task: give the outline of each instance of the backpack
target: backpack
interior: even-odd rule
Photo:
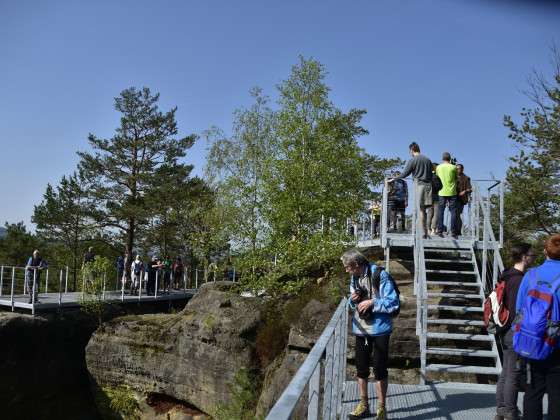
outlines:
[[[556,293],[560,286],[560,275],[551,282],[540,280],[537,276],[537,269],[532,269],[524,280],[529,282],[527,295],[524,299],[521,309],[517,314],[514,323],[513,345],[515,352],[526,358],[538,360],[544,360],[548,358],[556,346],[560,335],[560,298]]]
[[[380,280],[382,271],[386,269],[382,266],[376,266],[376,268],[372,275],[372,284],[375,289],[379,291],[380,285]],[[395,319],[400,313],[400,291],[397,284],[391,275],[387,273],[389,278],[393,285],[395,291],[397,295],[397,298],[399,302],[398,308],[394,311],[389,314]]]
[[[496,284],[494,289],[486,299],[485,299],[483,307],[483,314],[484,324],[489,334],[496,334],[501,326],[502,327],[506,324],[510,314],[510,312],[504,304],[504,298],[506,282],[502,280]]]
[[[142,263],[135,263],[134,266],[134,273],[135,275],[139,275],[141,273],[142,267]]]

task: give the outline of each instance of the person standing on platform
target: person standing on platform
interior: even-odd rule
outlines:
[[[462,216],[464,207],[468,204],[470,195],[472,191],[471,181],[469,177],[464,174],[464,166],[460,163],[456,165],[457,171],[457,196],[456,215],[457,213],[456,224],[457,224],[455,234],[459,237],[462,233],[462,229],[463,223]]]
[[[408,205],[408,188],[406,182],[398,177],[400,176],[400,171],[395,171],[394,176],[395,178],[393,182],[389,183],[388,187],[388,196],[387,196],[389,216],[389,228],[392,226],[393,231],[397,231],[397,218],[400,217],[400,231],[404,233],[405,227],[405,210]]]
[[[172,261],[168,255],[167,254],[166,256],[162,263],[163,279],[163,287],[164,293],[170,294],[171,284]]]
[[[28,260],[25,269],[25,282],[29,297],[28,303],[40,303],[38,299],[40,286],[40,282],[41,272],[48,267],[47,263],[40,255],[39,250],[34,250],[32,256]]]
[[[501,345],[503,357],[502,358],[502,369],[497,383],[496,390],[497,414],[494,420],[519,420],[519,415],[517,406],[518,394],[518,387],[520,382],[521,374],[519,367],[519,358],[513,347],[513,332],[511,328],[516,312],[516,304],[519,287],[526,271],[535,262],[535,255],[529,243],[521,243],[513,246],[511,250],[511,259],[514,264],[512,268],[505,270],[500,277],[499,281],[505,281],[505,290],[503,298],[504,307],[509,311],[509,316],[506,322],[502,327],[498,327],[496,335]]]
[[[457,170],[455,165],[451,164],[451,157],[448,152],[444,152],[442,156],[442,163],[437,166],[436,170],[436,174],[442,182],[442,188],[439,192],[438,215],[438,235],[443,238],[444,224],[444,213],[446,206],[449,206],[450,218],[450,231],[454,239],[457,239],[456,214],[457,192]]]
[[[137,255],[135,260],[131,266],[131,280],[130,291],[131,295],[135,294],[141,286],[141,280],[145,270],[144,265],[139,255]]]
[[[428,238],[428,231],[426,210],[432,206],[432,162],[425,156],[421,154],[419,145],[415,142],[409,144],[409,150],[412,157],[406,164],[402,174],[396,178],[388,180],[389,184],[397,179],[403,179],[412,174],[414,180],[417,181],[416,202],[420,209],[419,218],[420,224],[423,229],[424,239]]]
[[[349,419],[356,419],[370,417],[368,393],[368,380],[370,372],[369,365],[372,361],[375,380],[376,395],[378,403],[376,413],[376,420],[386,420],[386,400],[388,384],[388,365],[390,336],[392,331],[392,317],[400,308],[399,296],[395,282],[390,275],[383,268],[369,263],[365,256],[356,250],[352,249],[344,253],[341,258],[345,271],[351,275],[350,286],[351,295],[348,301],[349,308],[353,311],[352,320],[352,332],[355,336],[355,356],[360,397],[360,401],[356,408],[349,415]]]
[[[184,265],[180,256],[177,256],[172,266],[173,273],[174,285],[175,289],[179,289],[184,277]]]

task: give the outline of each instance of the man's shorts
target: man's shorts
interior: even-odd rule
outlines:
[[[387,368],[388,364],[389,346],[390,334],[377,336],[360,336],[356,335],[355,356],[357,372],[357,377],[365,379],[369,378],[369,373],[370,361],[373,366],[374,376],[376,380],[385,380],[388,376],[388,372]]]
[[[417,199],[419,203],[420,207],[428,207],[432,206],[433,201],[432,200],[432,187],[431,183],[426,183],[418,180],[417,187],[417,192],[418,194]]]

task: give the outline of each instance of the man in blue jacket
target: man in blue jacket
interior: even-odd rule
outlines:
[[[543,420],[542,402],[544,394],[548,393],[548,419],[560,419],[560,326],[557,322],[555,333],[548,338],[555,342],[554,350],[546,360],[530,360],[530,380],[524,395],[523,408],[523,420]],[[534,283],[533,274],[540,281],[552,283],[560,279],[560,234],[553,234],[545,242],[545,248],[546,262],[525,274],[518,291],[516,305],[516,310],[519,314],[523,307],[525,299]],[[560,289],[556,289],[555,293],[557,298],[554,302],[560,302]]]
[[[374,264],[370,264],[366,257],[357,250],[349,250],[342,255],[341,259],[345,269],[351,276],[349,306],[353,311],[352,322],[352,332],[356,338],[355,353],[358,383],[360,394],[360,403],[349,416],[351,420],[370,416],[367,386],[368,382],[370,361],[373,352],[373,367],[378,404],[376,412],[377,419],[386,420],[385,405],[388,383],[388,373],[387,369],[389,349],[389,341],[392,330],[392,314],[399,309],[399,297],[395,287],[394,281],[388,273]]]

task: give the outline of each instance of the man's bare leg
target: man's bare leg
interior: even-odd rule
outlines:
[[[360,394],[361,399],[367,401],[368,401],[368,388],[367,390],[368,381],[367,379],[359,378],[358,379],[358,383]]]
[[[378,407],[382,406],[384,407],[385,406],[386,398],[387,393],[388,383],[387,379],[382,380],[376,381],[375,386],[376,390],[376,394],[378,401]]]
[[[420,216],[419,214],[420,223],[423,229],[424,235],[424,236],[428,236],[427,219],[426,211],[426,207],[425,206],[421,206],[420,209]]]

